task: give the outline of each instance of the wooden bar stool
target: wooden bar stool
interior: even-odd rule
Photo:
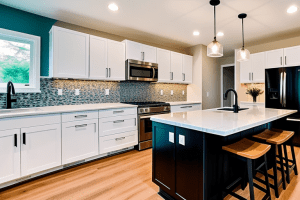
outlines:
[[[267,164],[266,153],[271,149],[270,145],[263,144],[249,140],[245,138],[237,142],[223,147],[221,148],[225,151],[230,152],[229,155],[239,158],[241,160],[246,161],[247,165],[248,176],[250,195],[251,200],[254,200],[254,187],[266,193],[263,199],[271,199],[269,182],[267,170]],[[224,189],[226,193],[231,195],[238,199],[246,200],[246,199],[237,194],[233,192],[234,187],[244,179],[240,177],[228,186],[226,187],[223,186],[223,179],[222,182],[222,190]],[[265,181],[262,182],[266,185],[266,189],[257,184],[253,182],[253,172],[256,173],[259,169],[263,167],[264,165],[264,171],[263,175],[265,176]],[[264,161],[258,168],[253,170],[253,160],[260,158],[260,157],[264,156]],[[222,165],[222,173],[224,167]],[[223,164],[224,166],[224,161]]]
[[[277,129],[266,129],[266,130],[259,134],[252,136],[255,138],[272,145],[273,152],[274,154],[273,166],[273,170],[274,176],[270,175],[268,176],[274,180],[274,185],[270,184],[271,188],[275,189],[275,194],[276,198],[279,198],[279,194],[278,189],[281,183],[284,190],[286,189],[285,174],[286,172],[286,177],[287,183],[290,183],[290,174],[293,169],[295,173],[296,176],[298,174],[297,169],[294,147],[292,144],[290,144],[291,148],[292,156],[292,160],[288,159],[287,149],[286,148],[287,142],[291,139],[295,132],[291,131],[285,131]],[[282,178],[278,181],[277,170],[281,171]],[[283,157],[282,148],[283,145],[285,157]],[[280,167],[277,167],[277,164],[280,164]],[[279,158],[279,161],[277,161],[277,158]],[[293,163],[290,166],[289,163]],[[278,156],[277,154],[278,151]],[[284,169],[285,166],[285,171]]]

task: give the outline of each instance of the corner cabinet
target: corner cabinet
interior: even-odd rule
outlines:
[[[156,56],[156,48],[151,46],[146,45],[128,40],[124,40],[123,42],[125,43],[126,47],[126,60],[129,59],[153,63],[157,63]]]
[[[198,171],[202,171],[203,161],[203,134],[199,132],[193,131],[159,123],[153,122],[153,156],[152,181],[160,187],[164,192],[178,200],[191,199],[203,199],[203,174]]]
[[[240,62],[240,82],[243,83],[264,83],[265,81],[265,52],[263,52],[261,53],[251,54],[250,57],[251,58],[247,61]]]
[[[49,69],[49,76],[57,78],[78,78],[76,79],[88,78],[89,74],[89,35],[82,33],[55,26],[54,25],[50,31],[50,46]]]

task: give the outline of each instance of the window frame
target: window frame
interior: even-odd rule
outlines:
[[[30,45],[30,59],[29,80],[29,86],[25,86],[25,84],[22,84],[14,83],[15,91],[17,93],[40,93],[40,59],[41,53],[40,55],[41,43],[41,38],[38,36],[28,34],[9,30],[0,28],[0,39],[5,40],[9,40],[17,42],[29,43]],[[7,91],[7,83],[0,83],[0,93],[6,93]]]

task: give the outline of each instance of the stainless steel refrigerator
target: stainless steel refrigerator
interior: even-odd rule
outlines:
[[[298,113],[278,121],[275,126],[282,129],[295,131],[295,135],[293,139],[293,143],[297,146],[300,146],[300,66],[298,67],[290,67],[280,68],[266,69],[265,78],[265,104],[266,108],[292,109],[298,110]]]

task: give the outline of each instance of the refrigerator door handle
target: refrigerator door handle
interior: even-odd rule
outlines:
[[[281,106],[283,106],[282,101],[282,94],[283,90],[282,92],[283,88],[282,86],[283,84],[283,74],[281,71],[280,76],[280,102]]]
[[[286,72],[283,72],[283,107],[286,107]]]

